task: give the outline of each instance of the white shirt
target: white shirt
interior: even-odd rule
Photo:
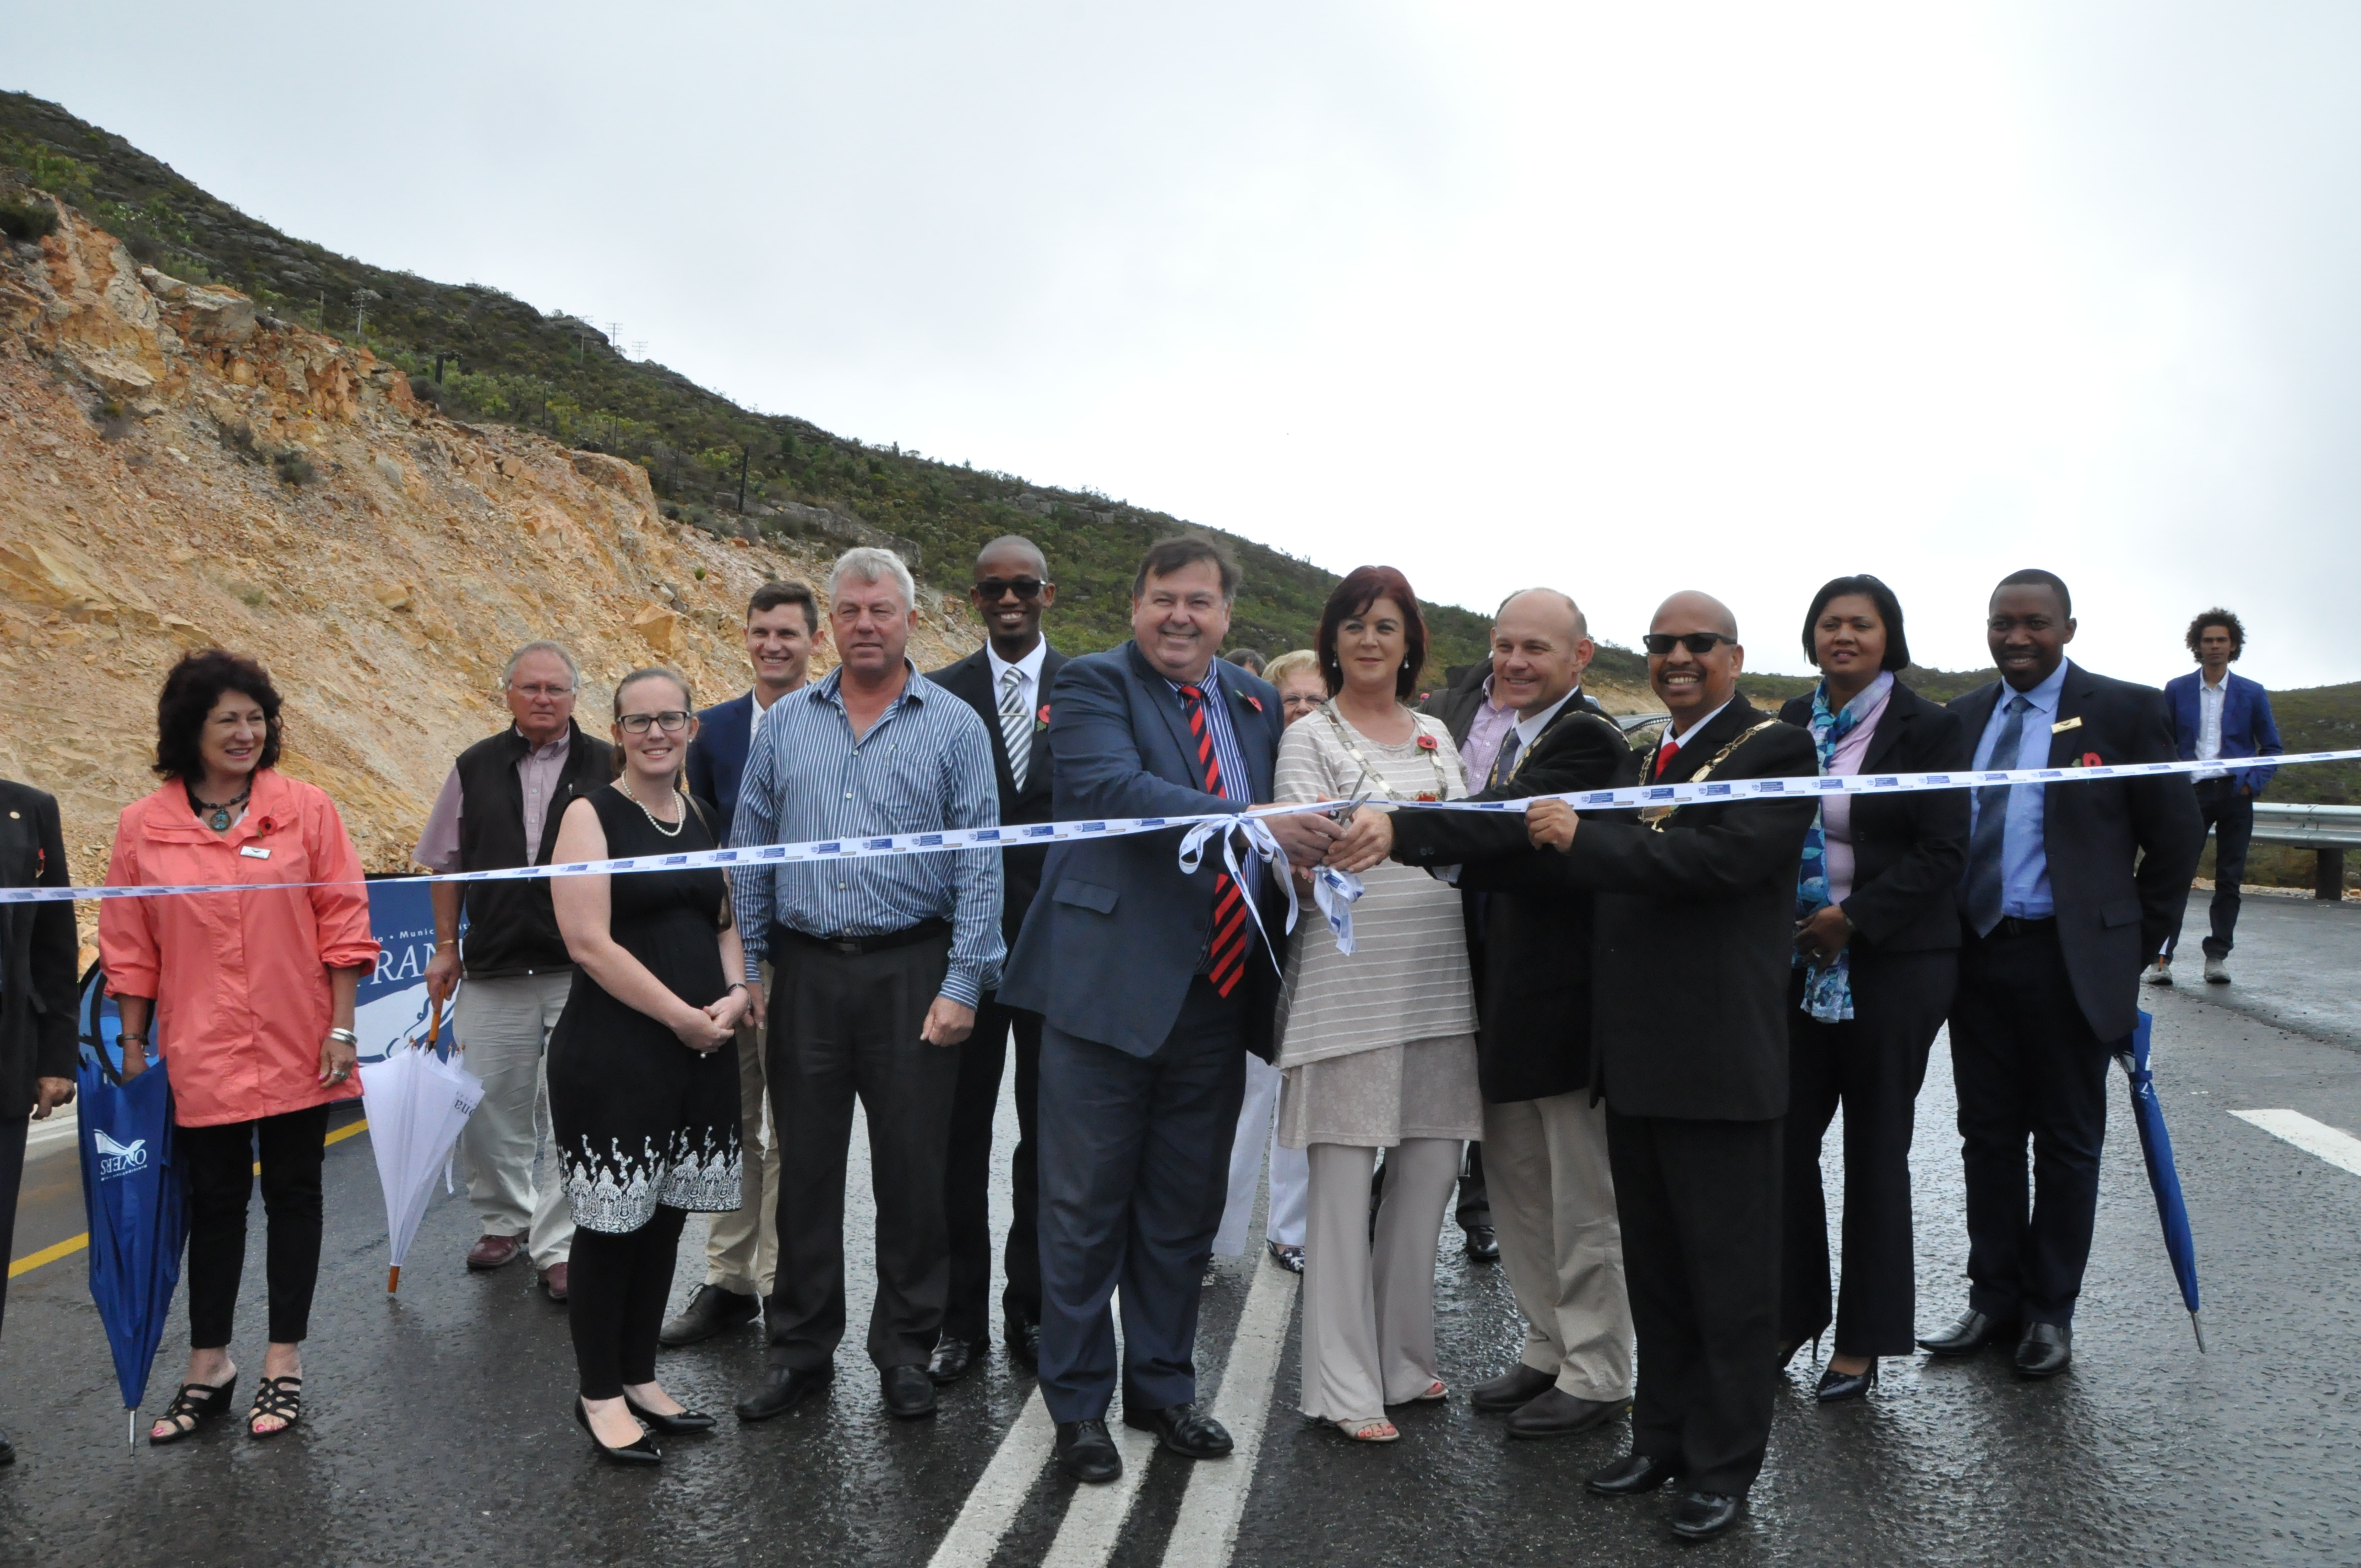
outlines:
[[[1520,717],[1513,728],[1518,738],[1520,755],[1528,749],[1566,704],[1578,698],[1581,687],[1577,685],[1547,708],[1532,718]]]
[[[778,701],[793,692],[781,693],[781,699],[774,699],[766,705],[763,699],[760,686],[751,689],[752,706],[748,743],[750,754],[762,731],[768,712],[778,705]]]
[[[1686,736],[1695,733],[1709,723],[1734,700],[1734,696],[1675,734],[1668,722],[1667,738],[1676,748],[1686,743]]]
[[[988,641],[985,647],[992,680],[992,700],[996,711],[1005,704],[1005,674],[1014,669],[1020,676],[1019,688],[1027,712],[1038,712],[1040,706],[1039,679],[1048,649],[1046,638],[1040,638],[1023,659],[1012,664],[1003,660]]]
[[[2202,673],[2199,689],[2199,728],[2194,749],[2196,760],[2212,761],[2221,757],[2223,718],[2226,697],[2227,684],[2226,672],[2218,685],[2210,682]],[[2193,776],[2198,780],[2216,779],[2229,776],[2229,769],[2199,770]]]

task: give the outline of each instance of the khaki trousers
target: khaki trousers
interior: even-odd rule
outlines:
[[[1438,1380],[1433,1322],[1434,1269],[1443,1212],[1457,1180],[1464,1145],[1457,1139],[1409,1139],[1387,1151],[1387,1179],[1371,1244],[1368,1195],[1378,1150],[1366,1146],[1315,1143],[1307,1150],[1310,1170],[1301,1339],[1301,1409],[1307,1416],[1338,1422],[1382,1419],[1384,1407],[1416,1400]]]
[[[554,1153],[545,1078],[546,1044],[571,990],[572,972],[465,980],[455,999],[453,1022],[467,1069],[484,1082],[484,1098],[464,1126],[459,1146],[471,1196],[484,1234],[525,1236],[533,1266],[544,1271],[568,1259],[575,1225]],[[536,1159],[546,1152],[548,1163],[536,1181]]]
[[[1484,1163],[1501,1262],[1528,1328],[1522,1365],[1555,1376],[1559,1390],[1583,1399],[1613,1403],[1631,1398],[1633,1388],[1633,1329],[1602,1106],[1590,1104],[1587,1090],[1543,1099],[1484,1105]]]
[[[739,1210],[713,1214],[707,1246],[707,1283],[738,1294],[770,1295],[774,1288],[778,1250],[775,1210],[771,1197],[778,1190],[780,1153],[770,1118],[764,1033],[749,1022],[741,1022],[735,1042],[741,1077],[742,1201]],[[773,967],[765,961],[761,970],[765,997],[770,994]]]

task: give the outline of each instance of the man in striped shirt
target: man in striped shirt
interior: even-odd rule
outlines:
[[[775,1201],[780,1264],[766,1313],[770,1347],[763,1380],[736,1407],[743,1420],[768,1419],[828,1382],[845,1321],[841,1203],[854,1097],[866,1112],[875,1204],[877,1285],[867,1344],[892,1415],[919,1418],[936,1408],[927,1365],[940,1331],[950,1277],[943,1174],[961,1044],[971,1034],[980,995],[997,987],[1004,953],[1000,854],[984,850],[765,866],[735,872],[732,897],[756,1010],[767,1016],[767,1071],[782,1170]],[[916,591],[906,565],[890,551],[859,547],[838,559],[827,587],[840,668],[774,706],[747,757],[730,840],[743,846],[996,826],[999,795],[986,729],[968,705],[919,674],[906,655]],[[766,956],[774,970],[771,996],[761,995],[759,965]]]

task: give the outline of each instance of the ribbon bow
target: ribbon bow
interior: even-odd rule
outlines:
[[[1288,908],[1283,934],[1292,934],[1301,914],[1291,877],[1286,874],[1284,852],[1265,823],[1256,816],[1242,815],[1198,822],[1185,832],[1179,849],[1179,866],[1184,875],[1194,875],[1202,864],[1207,841],[1218,835],[1225,870],[1242,891],[1246,885],[1237,857],[1238,840],[1243,838],[1249,860],[1263,866],[1279,865],[1278,879],[1287,894]],[[1352,953],[1351,906],[1365,891],[1357,877],[1323,866],[1313,875],[1314,900],[1344,952]],[[1280,967],[1276,947],[1262,926],[1255,898],[1246,898],[1246,909],[1276,969]]]

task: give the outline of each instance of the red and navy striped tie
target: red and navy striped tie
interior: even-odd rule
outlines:
[[[1226,998],[1243,977],[1247,946],[1246,928],[1247,912],[1243,893],[1226,871],[1216,872],[1213,905],[1213,929],[1208,944],[1209,979],[1219,996]],[[1189,723],[1206,794],[1223,795],[1222,773],[1204,712],[1204,694],[1199,686],[1184,685],[1178,688],[1187,707]]]

